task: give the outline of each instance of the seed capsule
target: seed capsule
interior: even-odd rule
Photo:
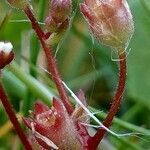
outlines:
[[[83,2],[80,6],[80,9],[89,25],[90,28],[92,32],[97,39],[104,44],[112,47],[116,49],[126,49],[126,48],[133,33],[134,29],[134,25],[132,15],[126,0],[84,0],[84,4]]]

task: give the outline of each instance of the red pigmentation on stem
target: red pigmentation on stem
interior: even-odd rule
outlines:
[[[115,93],[111,107],[107,116],[103,124],[105,127],[109,128],[116,113],[121,103],[122,96],[124,91],[126,78],[126,56],[125,51],[128,45],[134,31],[134,25],[132,15],[127,2],[125,1],[127,0],[84,0],[84,2],[80,5],[80,9],[89,25],[90,28],[92,32],[97,39],[99,41],[106,45],[111,47],[117,51],[119,58],[119,81],[118,86]],[[90,149],[96,149],[97,146],[104,136],[106,132],[106,130],[102,128],[100,128],[94,136],[89,141],[89,145]]]
[[[7,114],[15,129],[15,130],[20,138],[26,150],[32,150],[32,148],[28,140],[27,139],[27,138],[20,126],[18,121],[16,117],[12,107],[2,86],[1,84],[0,86],[0,98],[2,103],[4,107],[6,112],[7,112]]]
[[[49,47],[48,46],[45,42],[46,39],[45,38],[44,34],[33,14],[30,8],[28,7],[24,10],[27,16],[28,17],[32,24],[32,26],[36,33],[40,41],[46,56],[48,64],[49,69],[53,79],[55,83],[57,88],[60,95],[61,100],[63,101],[64,105],[69,113],[71,114],[73,111],[73,109],[65,90],[63,85],[62,82],[62,81],[59,74],[55,60],[53,56],[51,48]]]
[[[121,53],[117,54],[119,55],[119,60],[120,58],[119,62],[120,66],[119,65],[120,70],[119,71],[119,82],[114,96],[112,105],[111,106],[108,114],[103,123],[104,126],[108,128],[111,124],[113,119],[114,118],[121,103],[122,96],[124,91],[126,78],[126,57],[125,53]],[[92,149],[96,149],[96,148],[101,140],[102,140],[106,132],[106,130],[102,128],[100,128],[94,136],[95,137],[92,137],[89,141],[89,147]]]

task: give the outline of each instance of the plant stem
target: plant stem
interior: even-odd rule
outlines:
[[[60,97],[69,114],[71,114],[73,112],[73,108],[70,102],[63,85],[57,68],[55,60],[53,56],[51,48],[47,46],[47,44],[45,42],[45,37],[44,33],[38,24],[38,23],[29,7],[28,7],[23,11],[25,12],[27,16],[30,20],[32,24],[32,27],[35,31],[40,41],[46,56],[49,68],[50,71],[53,79],[55,83],[57,88],[60,95]]]
[[[23,82],[23,85],[25,85],[27,89],[28,87],[32,93],[33,94],[37,95],[37,97],[41,99],[44,103],[52,105],[51,104],[52,97],[56,96],[53,92],[52,93],[53,89],[49,89],[49,90],[38,81],[25,72],[24,71],[20,66],[13,62],[12,64],[8,66],[9,71],[15,75],[17,78],[19,80]],[[125,129],[132,131],[141,133],[145,135],[150,135],[150,130],[147,129],[142,127],[137,126],[126,121],[124,121],[118,118],[114,118],[113,121],[114,124]],[[106,113],[102,112],[99,113],[95,116],[99,119],[105,119],[107,115]],[[23,86],[15,87],[17,88],[13,87],[16,92],[23,93],[20,91],[23,91]],[[94,109],[96,108],[89,107],[89,109],[93,112],[97,112],[100,110]],[[9,72],[7,71],[5,71],[5,75],[6,74]],[[24,95],[19,95],[22,96],[21,98],[23,98],[23,96]],[[95,123],[94,121],[91,123]],[[3,78],[2,81],[4,80]],[[4,76],[3,77],[4,79]]]
[[[26,150],[32,150],[32,148],[28,140],[27,139],[27,138],[20,126],[18,121],[16,117],[12,107],[7,97],[3,88],[1,84],[0,85],[0,98],[3,105],[5,109],[5,110],[7,113],[17,133],[20,138],[20,139],[22,142]]]
[[[125,129],[132,131],[137,133],[137,132],[142,134],[143,135],[150,135],[150,130],[142,127],[137,126],[126,121],[124,121],[120,119],[115,117],[113,120],[113,123],[118,126]],[[96,114],[96,117],[99,119],[105,119],[107,115],[107,114],[103,112],[99,112],[101,113]],[[94,108],[90,107],[88,108],[93,112],[98,112],[98,110]],[[96,122],[95,123],[93,119],[92,122],[94,125]]]
[[[120,69],[119,70],[119,81],[114,97],[113,102],[110,108],[110,110],[106,118],[103,123],[103,125],[107,127],[107,128],[110,127],[110,126],[115,115],[116,114],[119,107],[121,103],[121,99],[124,91],[126,78],[126,55],[123,51],[123,53],[118,52],[119,58]],[[96,148],[101,140],[102,140],[106,132],[106,130],[102,128],[100,128],[95,135],[91,138],[89,142],[90,148],[95,149],[96,149]]]
[[[33,33],[31,39],[31,44],[32,48],[31,48],[32,50],[30,52],[30,60],[33,65],[36,65],[38,56],[39,54],[40,46],[37,38]],[[38,20],[41,22],[43,22],[43,20],[45,12],[45,7],[47,2],[44,0],[39,0],[38,9]],[[34,77],[36,78],[37,77],[37,73],[35,71],[31,66],[30,68],[30,74]]]

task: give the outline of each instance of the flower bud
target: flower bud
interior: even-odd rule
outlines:
[[[63,22],[67,19],[70,13],[71,9],[71,1],[69,0],[51,0],[51,2],[50,13],[52,17],[55,21],[56,22],[58,23]]]
[[[126,0],[85,0],[83,1],[85,2],[80,5],[80,9],[89,25],[92,32],[97,39],[104,44],[112,47],[119,50],[122,49],[126,49],[127,46],[132,35],[134,30],[134,26],[131,12],[127,3]]]
[[[9,42],[8,43],[0,42],[0,69],[2,69],[11,62],[14,58],[14,54],[12,50],[13,48],[12,44]]]
[[[8,3],[13,7],[21,9],[25,9],[29,4],[29,1],[27,0],[7,0]]]
[[[50,9],[49,14],[45,21],[46,27],[46,28],[48,31],[53,33],[54,32],[59,32],[65,28],[62,29],[63,26],[61,26],[67,22],[66,20],[69,20],[69,16],[71,9],[71,1],[69,0],[51,0],[50,5]],[[66,28],[68,27],[69,23],[68,23]]]

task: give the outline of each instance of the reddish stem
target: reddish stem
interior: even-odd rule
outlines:
[[[47,44],[45,42],[46,38],[45,40],[45,35],[44,33],[38,24],[38,23],[33,14],[30,8],[28,7],[23,11],[25,12],[27,16],[30,20],[32,24],[32,27],[35,31],[40,41],[46,56],[50,72],[51,72],[52,76],[53,79],[55,83],[57,88],[60,95],[60,97],[69,114],[71,114],[73,112],[73,108],[70,102],[63,85],[62,82],[61,78],[59,74],[55,60],[53,56],[53,54],[51,48],[47,46]]]
[[[103,123],[103,125],[107,127],[108,128],[109,128],[115,115],[116,114],[119,107],[121,103],[122,96],[124,91],[126,78],[126,55],[123,51],[123,53],[118,52],[119,56],[119,62],[120,66],[118,67],[120,67],[119,72],[119,82],[117,87],[116,92],[114,96],[112,106],[111,104],[110,110],[108,114]],[[100,128],[94,136],[95,137],[92,137],[89,141],[90,148],[94,150],[95,149],[96,149],[98,145],[103,138],[106,132],[106,130],[102,128]]]
[[[14,112],[12,107],[8,99],[2,86],[1,84],[0,87],[0,98],[2,103],[4,107],[6,112],[7,112],[7,114],[9,117],[15,129],[23,144],[26,150],[32,150],[32,148],[28,140],[27,139],[27,138],[19,124],[19,123],[15,115],[15,112]]]

